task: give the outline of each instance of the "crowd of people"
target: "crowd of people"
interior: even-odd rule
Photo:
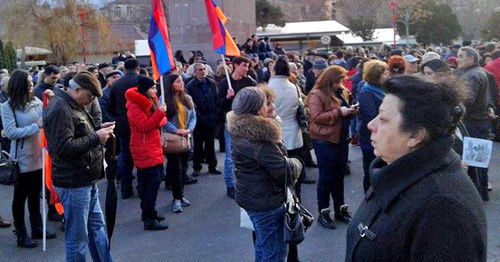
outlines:
[[[498,117],[500,74],[500,46],[496,40],[472,48],[470,44],[421,48],[417,45],[395,48],[385,44],[380,47],[346,47],[323,53],[310,49],[300,56],[286,50],[277,42],[272,50],[270,40],[253,35],[241,46],[242,56],[218,61],[214,71],[199,51],[190,51],[187,61],[180,50],[175,53],[176,69],[163,77],[164,89],[151,78],[151,68],[142,65],[128,52],[123,55],[116,53],[110,64],[54,66],[9,72],[1,71],[2,150],[8,150],[18,161],[21,173],[14,189],[12,210],[18,247],[35,248],[42,234],[39,194],[42,189],[41,134],[45,130],[53,171],[52,178],[54,187],[64,208],[62,216],[49,204],[49,220],[64,221],[67,261],[84,261],[87,247],[94,261],[112,261],[96,182],[106,176],[119,179],[122,200],[139,195],[144,230],[164,230],[169,227],[156,209],[158,191],[162,182],[172,191],[172,212],[179,213],[192,204],[184,192],[184,186],[197,183],[205,163],[210,174],[224,176],[226,195],[246,211],[254,227],[255,261],[299,261],[296,245],[287,246],[283,240],[285,181],[291,181],[296,196],[301,199],[301,183],[317,184],[317,223],[327,229],[335,229],[338,223],[348,224],[346,261],[433,260],[460,250],[464,261],[486,261],[486,220],[481,201],[489,201],[488,168],[468,167],[461,159],[463,138],[500,139]],[[349,148],[360,146],[363,158],[363,187],[366,197],[354,216],[344,196],[344,177],[350,175]],[[191,140],[192,149],[181,153],[163,153],[162,133],[174,134]],[[215,138],[219,141],[219,150],[225,154],[222,172],[216,159]],[[28,201],[31,235],[27,232],[24,220],[24,207]],[[318,182],[308,176],[306,167],[319,169]],[[0,217],[0,227],[9,227],[11,223]],[[54,232],[46,232],[48,240],[57,236]],[[305,108],[306,120],[297,115]],[[193,174],[186,173],[192,160]],[[166,101],[159,101],[159,93],[163,93]],[[132,187],[135,176],[137,180],[136,190]],[[330,207],[330,198],[333,202],[333,217]]]

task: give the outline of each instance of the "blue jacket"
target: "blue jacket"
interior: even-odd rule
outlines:
[[[113,122],[115,121],[115,117],[110,114],[109,114],[108,110],[109,100],[110,100],[111,88],[107,86],[102,90],[103,96],[98,99],[102,112],[102,117],[103,123],[108,122]]]
[[[379,112],[379,108],[385,95],[382,89],[368,84],[365,84],[360,90],[358,94],[359,109],[360,109],[358,117],[359,123],[359,129],[358,127],[360,141],[361,145],[361,149],[366,150],[373,150],[370,139],[371,133],[367,127],[368,123],[372,120],[377,116]]]
[[[43,116],[42,102],[36,97],[30,100],[23,110],[15,109],[15,120],[14,118],[14,114],[8,101],[2,104],[1,108],[2,122],[5,130],[6,136],[11,142],[11,146],[10,153],[13,158],[16,158],[16,149],[17,151],[17,158],[21,173],[26,173],[42,169],[42,155],[41,134],[38,122]]]
[[[186,117],[187,129],[191,131],[191,133],[193,132],[196,125],[197,120],[195,108],[191,110],[185,107]],[[178,114],[173,117],[169,118],[167,124],[163,127],[162,128],[163,131],[174,134],[178,131],[179,127],[179,121]],[[186,98],[189,100],[193,100],[190,96],[186,94]]]

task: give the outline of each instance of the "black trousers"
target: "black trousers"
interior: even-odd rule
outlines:
[[[327,142],[314,141],[313,143],[318,162],[319,170],[319,180],[317,186],[318,212],[321,212],[321,210],[329,207],[330,194],[333,200],[335,212],[339,212],[342,205],[344,205],[344,179],[348,156],[348,143],[334,144]]]
[[[362,149],[363,161],[364,178],[363,181],[363,188],[365,193],[367,192],[371,184],[371,181],[369,172],[369,168],[371,163],[376,157],[374,154],[374,150],[372,149]]]
[[[163,168],[162,164],[157,166],[143,169],[137,169],[137,174],[138,184],[137,188],[141,201],[142,216],[147,219],[153,219],[157,217],[157,211],[155,210],[158,191],[161,181],[161,173]]]
[[[24,173],[19,174],[17,183],[14,188],[14,196],[12,205],[12,209],[15,227],[19,230],[25,230],[25,225],[24,218],[26,198],[28,201],[28,208],[30,215],[30,219],[32,226],[35,221],[41,221],[40,206],[40,200],[39,198],[41,190],[42,184],[42,169],[35,171]]]
[[[195,129],[193,133],[194,145],[193,168],[196,172],[202,169],[202,163],[205,158],[210,168],[214,168],[217,166],[217,162],[214,145],[215,133],[215,127],[201,124],[197,124]]]
[[[189,152],[183,152],[185,153],[180,153],[166,154],[167,161],[166,172],[166,183],[170,184],[172,189],[172,194],[174,199],[180,200],[183,198],[184,180],[184,176],[186,175],[188,167],[188,160]]]

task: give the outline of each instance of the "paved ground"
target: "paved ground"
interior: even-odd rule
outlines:
[[[239,227],[239,208],[234,201],[225,196],[225,187],[223,176],[215,176],[204,174],[199,178],[199,184],[186,186],[185,195],[194,204],[178,215],[170,210],[171,192],[161,188],[158,200],[158,211],[165,215],[170,226],[168,230],[160,232],[143,232],[140,217],[139,198],[119,200],[117,224],[112,241],[112,253],[115,261],[249,261],[253,261],[253,246],[250,231]],[[306,239],[299,247],[299,255],[302,261],[344,261],[346,225],[341,225],[335,230],[326,230],[316,223],[307,233]],[[49,229],[59,232],[57,239],[48,241],[47,252],[42,252],[41,248],[30,250],[17,248],[12,228],[0,230],[0,261],[64,261],[64,234],[58,230],[60,225],[49,221]],[[489,228],[488,261],[500,261],[500,180],[499,176],[500,164],[500,145],[496,144],[490,171],[490,179],[493,185],[492,200],[485,205],[488,217]],[[346,178],[346,201],[355,210],[363,198],[362,185],[361,153],[359,149],[351,147],[350,152],[351,165],[353,174]],[[12,187],[0,186],[0,214],[11,220]],[[305,206],[317,216],[316,207],[316,185],[303,185],[303,199]],[[101,191],[101,202],[103,207],[106,182],[101,182],[99,186]],[[308,172],[313,178],[317,178],[317,169],[309,169]],[[223,154],[218,153],[219,167],[222,171]]]

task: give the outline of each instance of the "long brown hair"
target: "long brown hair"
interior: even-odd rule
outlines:
[[[34,97],[34,93],[29,91],[29,74],[27,70],[16,69],[11,75],[8,84],[8,88],[7,92],[9,96],[9,103],[13,110],[24,110],[24,108]]]
[[[333,87],[334,84],[338,83],[338,81],[346,77],[346,70],[342,67],[333,65],[327,68],[319,77],[315,83],[314,89],[322,90],[321,91],[325,100],[323,101],[329,106],[333,101],[341,105],[341,101],[334,95],[335,90]],[[340,85],[343,86],[343,82],[341,82]]]
[[[165,92],[165,102],[167,106],[167,118],[169,119],[177,115],[179,110],[178,105],[175,99],[175,93],[173,89],[173,83],[181,76],[177,74],[170,74],[164,77],[164,84],[165,86],[163,91]],[[187,99],[186,94],[184,90],[179,93],[179,98],[182,104],[190,110],[192,110],[194,106],[191,99]]]

